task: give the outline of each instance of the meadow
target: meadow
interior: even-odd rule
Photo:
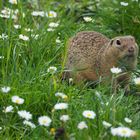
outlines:
[[[138,45],[140,46],[140,13],[139,15],[140,4],[139,0],[129,0],[125,1],[115,0],[93,0],[95,1],[89,0],[46,0],[2,0],[0,3],[0,62],[1,69],[0,70],[0,139],[3,140],[84,140],[140,140],[140,96],[133,95],[136,91],[140,95],[140,62],[139,64],[140,56],[138,59],[138,64],[137,68],[133,73],[132,79],[130,84],[132,95],[124,96],[124,90],[120,88],[116,94],[112,93],[112,85],[106,86],[99,83],[96,87],[90,87],[86,82],[83,86],[72,84],[72,79],[69,79],[69,82],[63,81],[62,83],[62,75],[65,65],[66,52],[67,50],[66,45],[69,38],[80,31],[97,31],[105,35],[110,38],[121,35],[133,35],[135,38]]]

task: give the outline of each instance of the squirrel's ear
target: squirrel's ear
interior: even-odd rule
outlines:
[[[110,45],[113,45],[114,40],[113,39],[110,41]]]

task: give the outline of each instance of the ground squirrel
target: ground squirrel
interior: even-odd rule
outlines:
[[[66,71],[68,71],[64,74],[64,78],[68,78],[72,77],[76,83],[77,82],[84,81],[84,80],[89,81],[95,81],[99,79],[99,77],[106,78],[111,78],[111,73],[110,69],[113,67],[118,67],[122,69],[123,71],[118,78],[117,81],[124,81],[126,82],[126,86],[128,86],[128,82],[130,78],[131,74],[132,71],[136,68],[137,62],[138,50],[138,46],[135,41],[135,38],[132,36],[119,36],[112,39],[107,38],[107,37],[100,33],[92,31],[82,31],[84,32],[79,32],[75,37],[71,38],[68,42],[66,66]]]

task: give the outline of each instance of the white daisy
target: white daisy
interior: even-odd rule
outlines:
[[[86,122],[83,121],[79,123],[77,127],[79,128],[77,129],[83,130],[81,129],[87,128],[88,128],[88,127],[86,123]]]
[[[45,12],[43,11],[34,11],[30,14],[33,16],[37,16],[44,17],[45,16]]]
[[[24,99],[19,97],[20,96],[12,96],[12,102],[18,104],[23,104],[24,103]]]
[[[9,105],[11,106],[6,106],[8,107],[4,108],[3,112],[8,113],[8,112],[12,112],[13,110],[13,106]]]
[[[54,28],[59,26],[59,23],[51,22],[50,24],[49,22],[49,27]]]
[[[8,93],[11,89],[12,88],[8,87],[5,86],[1,88],[1,91],[4,93]]]
[[[61,121],[65,122],[69,120],[69,115],[62,115],[60,118]]]
[[[2,127],[0,127],[0,130],[2,130]]]
[[[38,118],[39,125],[46,126],[50,126],[50,125],[52,121],[48,116],[42,116]]]
[[[53,11],[49,11],[47,14],[46,12],[46,16],[50,18],[54,18],[57,17],[57,13]]]
[[[90,17],[83,17],[84,21],[89,22],[93,21],[92,20],[92,18]]]
[[[125,122],[130,123],[132,122],[132,120],[126,117],[125,119],[124,117]]]
[[[5,8],[1,10],[1,13],[5,15],[11,15],[9,14],[13,13],[15,12],[11,9],[7,7],[3,7]]]
[[[32,114],[31,113],[26,111],[27,110],[20,110],[22,111],[18,111],[18,115],[22,118],[28,120],[32,119]]]
[[[15,24],[14,27],[16,29],[20,29],[21,27],[21,25]]]
[[[3,7],[5,8],[1,10],[1,13],[5,15],[9,15],[11,13],[11,9],[6,7]]]
[[[49,32],[53,32],[55,30],[52,28],[48,28],[47,31]]]
[[[56,43],[60,44],[61,42],[62,41],[58,38],[60,37],[57,37],[56,42]]]
[[[3,32],[1,36],[0,34],[0,39],[3,39],[4,40],[8,38],[8,37],[9,36],[4,33]]]
[[[140,85],[140,77],[134,79],[134,83],[137,85]]]
[[[105,128],[108,128],[112,126],[113,125],[105,121],[102,122],[102,123]]]
[[[123,127],[119,127],[117,128],[111,128],[111,134],[114,136],[127,137],[132,137],[136,135],[136,132],[130,129],[131,128]]]
[[[17,4],[17,0],[9,0],[9,3],[13,4]]]
[[[56,110],[60,110],[67,109],[68,108],[68,104],[66,103],[57,103],[56,105],[55,103],[54,109]]]
[[[17,20],[18,19],[17,15],[19,11],[17,10],[19,9],[14,10],[6,7],[1,11],[0,17],[5,18],[10,18],[11,16],[12,19]]]
[[[29,39],[29,37],[22,34],[20,34],[19,37],[19,39],[26,41],[30,40]]]
[[[65,93],[58,92],[56,93],[55,94],[56,97],[61,97],[63,99],[67,99],[67,95],[63,94]]]
[[[10,18],[10,15],[8,15],[0,14],[1,19],[2,18],[6,18],[6,19]]]
[[[114,67],[110,69],[113,74],[117,74],[122,72],[123,71],[119,68]]]
[[[126,2],[121,2],[119,3],[123,6],[128,6],[128,3]]]
[[[48,68],[47,72],[53,74],[57,71],[57,68],[53,66],[52,66]]]
[[[0,56],[0,59],[4,59],[4,56]]]
[[[94,119],[96,115],[93,111],[89,110],[86,110],[82,113],[85,118]]]
[[[25,28],[25,31],[29,32],[33,32],[33,29],[27,28]]]
[[[31,127],[32,128],[36,128],[35,124],[32,123],[32,122],[25,120],[24,119],[23,124]]]

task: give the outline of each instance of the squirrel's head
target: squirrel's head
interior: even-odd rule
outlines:
[[[119,36],[121,37],[116,37],[112,39],[111,40],[109,45],[110,45],[113,50],[115,49],[117,51],[115,51],[117,56],[121,59],[125,58],[126,59],[136,58],[138,55],[138,46],[136,42],[135,43],[135,38],[132,36]]]

